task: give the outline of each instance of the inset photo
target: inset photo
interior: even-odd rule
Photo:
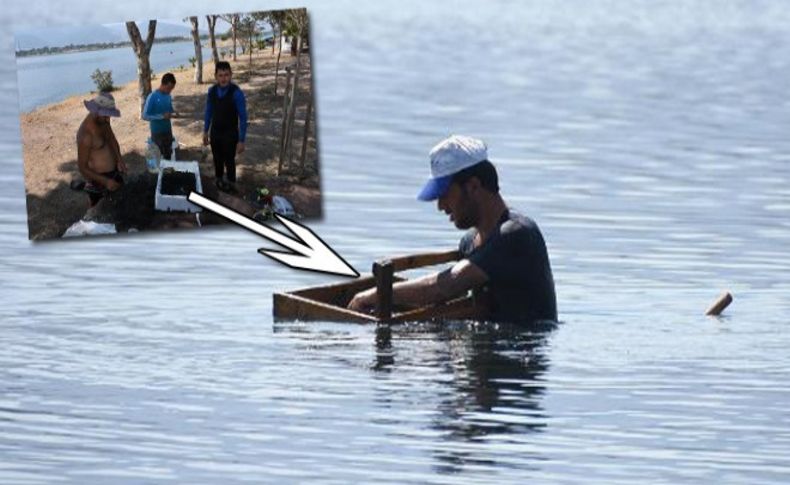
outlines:
[[[225,219],[188,201],[192,190],[261,222],[280,214],[296,219],[321,217],[322,204],[308,14],[305,9],[275,11],[191,16],[182,18],[16,31],[15,40],[29,234],[30,240],[208,226],[227,223]]]

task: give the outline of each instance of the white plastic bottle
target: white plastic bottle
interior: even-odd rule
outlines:
[[[178,142],[174,137],[171,146],[171,154],[170,161],[176,161],[176,151],[178,147]]]
[[[159,162],[161,158],[161,154],[159,149],[150,137],[147,142],[146,156],[146,160],[147,168],[150,173],[157,173],[159,169]]]

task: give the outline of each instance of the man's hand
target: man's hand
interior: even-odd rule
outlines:
[[[236,154],[240,154],[244,152],[245,150],[245,143],[243,142],[238,142],[236,148]]]
[[[208,133],[204,133],[203,136],[203,145],[205,146],[209,145],[209,137]]]
[[[109,178],[107,178],[107,180],[105,184],[105,186],[109,191],[113,192],[119,189],[121,186],[118,182],[113,179]]]
[[[164,118],[162,119],[171,119],[173,117],[174,113],[166,112],[167,113],[163,113],[162,117]]]
[[[119,159],[116,164],[116,168],[119,172],[123,173],[127,173],[127,167],[125,163],[122,159]]]
[[[352,310],[364,313],[372,312],[375,308],[377,301],[376,289],[375,287],[356,294],[347,307]]]

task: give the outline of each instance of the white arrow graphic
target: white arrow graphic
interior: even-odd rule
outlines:
[[[290,250],[290,252],[270,250],[264,248],[258,249],[260,253],[293,268],[346,276],[359,277],[359,273],[311,230],[305,226],[278,214],[274,215],[290,232],[296,236],[299,240],[294,239],[229,208],[207,198],[196,192],[191,192],[188,197],[189,201],[215,213],[273,242]]]

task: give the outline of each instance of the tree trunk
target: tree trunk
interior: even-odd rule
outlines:
[[[291,94],[289,102],[287,130],[286,128],[285,150],[284,155],[288,155],[288,163],[291,163],[293,156],[292,143],[293,127],[296,108],[296,99],[300,69],[301,39],[301,35],[298,35],[295,39],[297,47],[297,57],[293,82],[291,89]]]
[[[310,127],[312,111],[313,101],[313,92],[311,88],[311,96],[308,97],[308,102],[306,115],[304,132],[303,137],[300,158],[300,170],[302,175],[304,175],[305,169],[305,162],[309,138]]]
[[[215,30],[217,15],[207,15],[206,17],[208,25],[210,44],[212,51],[212,61],[215,65],[219,61],[219,57],[216,43]]]
[[[249,65],[251,69],[252,63],[253,37],[254,31],[253,33],[253,29],[250,29],[249,38],[249,44],[248,49],[249,47],[248,55],[249,53]]]
[[[239,18],[239,14],[234,14],[232,17],[231,28],[232,26],[233,49],[233,61],[235,62],[237,59],[236,48],[237,50],[237,29]]]
[[[299,44],[301,40],[301,36],[297,35],[292,38],[290,52],[292,57],[297,55],[298,53],[298,44]]]
[[[195,67],[194,82],[201,85],[203,81],[202,76],[203,72],[202,53],[202,47],[200,41],[198,26],[198,18],[194,15],[193,17],[189,17],[192,27],[191,33],[192,35],[195,52],[196,63]]]
[[[275,39],[277,38],[276,31],[277,30],[275,26],[275,25],[272,24],[272,56],[274,55],[275,51]]]
[[[278,163],[277,176],[281,176],[285,154],[284,156],[285,148],[285,142],[287,130],[288,110],[288,92],[291,80],[291,71],[290,67],[286,67],[286,84],[283,99],[283,111],[282,109],[283,117],[281,127],[280,144],[279,148],[280,148]]]
[[[279,67],[282,43],[282,29],[281,27],[278,34],[279,40],[278,53],[276,63],[275,71],[274,92],[275,97],[277,94],[278,79]]]
[[[140,97],[140,116],[142,117],[144,107],[147,96],[151,93],[151,71],[149,58],[155,35],[156,25],[157,20],[150,20],[148,26],[147,36],[144,42],[135,21],[126,22],[127,31],[131,40],[133,49],[137,57],[138,85],[138,90]]]

